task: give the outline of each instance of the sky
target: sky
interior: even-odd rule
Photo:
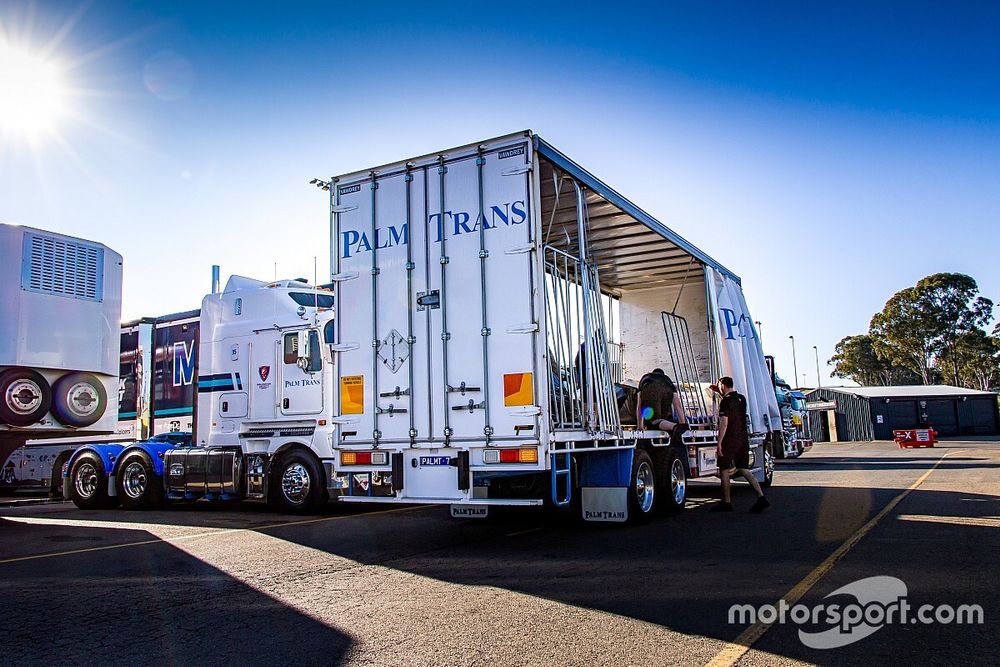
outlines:
[[[792,378],[792,335],[801,385],[815,386],[817,355],[822,385],[839,384],[826,364],[838,339],[866,332],[869,320],[893,293],[936,271],[972,274],[985,296],[1000,302],[998,221],[1000,210],[1000,7],[993,3],[763,2],[569,3],[563,2],[427,3],[79,2],[0,0],[0,44],[46,58],[67,91],[47,127],[30,131],[0,127],[0,219],[104,242],[125,256],[124,318],[196,309],[210,285],[210,269],[262,278],[328,276],[328,199],[307,182],[529,128],[740,276],[767,353],[776,355],[779,374]]]

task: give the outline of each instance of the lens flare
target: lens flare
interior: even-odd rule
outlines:
[[[653,416],[653,409],[647,406],[642,409],[642,416],[644,420],[650,420]]]

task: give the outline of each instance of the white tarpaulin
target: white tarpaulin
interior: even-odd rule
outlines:
[[[780,430],[781,422],[780,413],[758,334],[748,310],[740,285],[725,274],[706,266],[706,281],[709,286],[711,310],[720,351],[720,375],[727,375],[733,378],[735,389],[746,397],[753,431],[759,433],[769,430]]]

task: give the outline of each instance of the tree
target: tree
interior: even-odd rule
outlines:
[[[827,362],[834,365],[832,376],[849,379],[863,386],[901,384],[912,384],[920,381],[920,377],[907,369],[896,365],[876,354],[871,335],[847,336],[837,343],[834,349],[834,356]]]
[[[960,385],[975,389],[988,390],[1000,380],[1000,337],[987,335],[983,330],[977,328],[960,334],[953,346],[943,352],[937,361],[940,366],[950,371],[957,368]],[[1000,331],[1000,325],[996,328]]]
[[[880,357],[910,370],[919,376],[924,384],[931,384],[933,377],[936,357],[943,355],[953,361],[948,371],[957,385],[960,381],[956,349],[960,335],[986,325],[992,314],[993,302],[978,295],[978,285],[974,279],[964,274],[952,273],[938,273],[921,279],[915,286],[899,291],[889,299],[882,311],[872,318],[869,330],[874,351]]]

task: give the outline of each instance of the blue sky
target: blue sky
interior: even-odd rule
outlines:
[[[777,355],[780,373],[792,376],[789,334],[797,340],[799,373],[814,385],[816,344],[826,385],[826,361],[840,337],[866,331],[868,320],[892,293],[933,272],[954,270],[975,276],[986,295],[1000,302],[997,226],[1000,209],[1000,10],[991,3],[663,3],[492,3],[487,9],[464,3],[325,3],[319,5],[171,2],[27,3],[8,0],[0,6],[5,39],[37,52],[56,38],[50,57],[67,65],[63,78],[76,91],[56,127],[59,137],[41,137],[31,144],[8,135],[0,145],[0,219],[102,240],[126,257],[125,316],[150,315],[198,307],[213,262],[229,273],[260,276],[312,276],[315,255],[321,276],[327,272],[327,202],[309,181],[529,127],[740,275],[767,352]]]

